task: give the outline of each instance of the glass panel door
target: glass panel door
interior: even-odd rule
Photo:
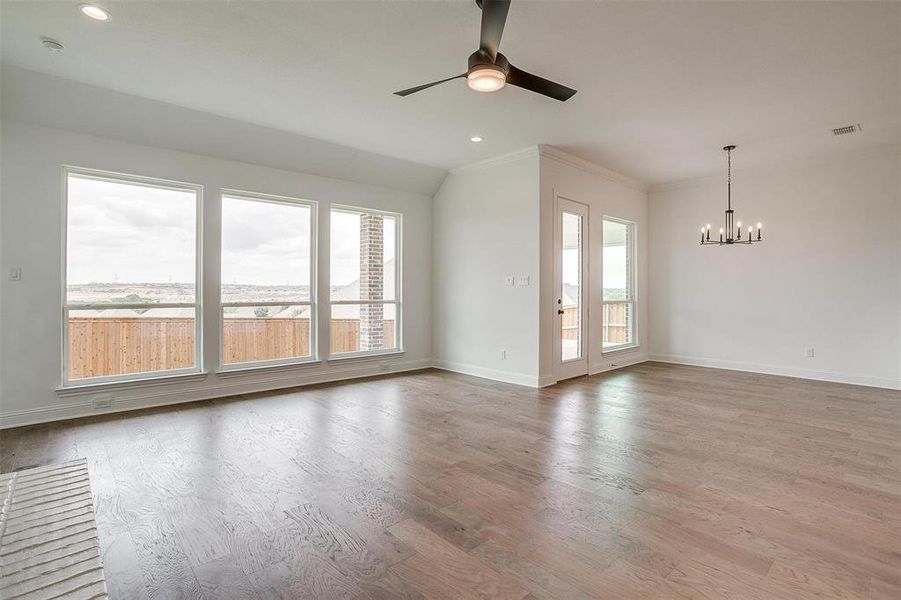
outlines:
[[[581,329],[583,308],[581,299],[582,293],[582,219],[580,215],[562,211],[562,247],[561,256],[562,296],[560,305],[561,315],[560,325],[561,329],[561,359],[565,361],[581,358],[583,353]]]
[[[553,340],[555,361],[555,378],[560,380],[588,374],[587,312],[589,222],[588,207],[578,202],[558,197],[557,202],[555,241],[555,285],[556,301],[553,308],[555,321]]]

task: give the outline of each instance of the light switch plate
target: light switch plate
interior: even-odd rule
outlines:
[[[515,284],[515,280],[514,276],[506,276],[505,279],[505,286],[510,287],[514,286]]]
[[[526,275],[520,275],[519,278],[519,285],[522,286],[529,286],[530,284],[530,276]]]
[[[22,271],[20,267],[13,267],[9,269],[8,277],[9,281],[20,281],[21,279]]]

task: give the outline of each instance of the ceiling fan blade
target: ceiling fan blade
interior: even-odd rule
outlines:
[[[454,79],[466,77],[466,73],[459,75],[440,80],[415,87],[394,92],[394,94],[403,97],[429,88]]]
[[[510,4],[510,0],[481,0],[480,5],[482,10],[480,44],[480,50],[490,56],[491,60],[495,61],[507,17]]]
[[[511,64],[508,71],[506,81],[509,84],[541,94],[555,99],[561,101],[566,101],[578,92],[576,90],[521,70]]]

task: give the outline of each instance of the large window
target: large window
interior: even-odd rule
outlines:
[[[197,373],[201,371],[203,310],[219,321],[218,367],[224,370],[312,362],[320,358],[326,344],[316,324],[327,316],[319,313],[317,282],[317,203],[308,200],[229,190],[221,191],[220,304],[203,307],[200,291],[202,188],[198,185],[67,167],[63,169],[65,213],[62,374],[64,385],[82,385]],[[329,357],[342,357],[396,352],[402,350],[400,263],[402,218],[400,214],[337,206],[330,213],[330,277],[327,300]]]
[[[315,293],[313,289],[314,241],[312,226],[314,219],[314,205],[307,201],[241,193],[224,192],[222,196],[221,321],[222,334],[221,363],[226,365],[293,362],[312,358],[316,345]]]
[[[604,351],[635,345],[635,284],[636,280],[635,265],[635,223],[606,217],[603,222],[603,319],[602,346]]]
[[[400,302],[399,269],[401,220],[400,215],[347,208],[333,208],[330,217],[330,292],[331,310],[330,333],[330,355],[368,354],[400,349]]]
[[[200,188],[196,186],[82,170],[65,169],[66,218],[63,382],[101,381],[198,371],[200,363],[200,299],[197,291]]]

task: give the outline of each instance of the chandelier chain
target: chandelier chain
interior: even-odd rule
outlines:
[[[727,205],[728,209],[731,209],[731,148],[727,152]]]

